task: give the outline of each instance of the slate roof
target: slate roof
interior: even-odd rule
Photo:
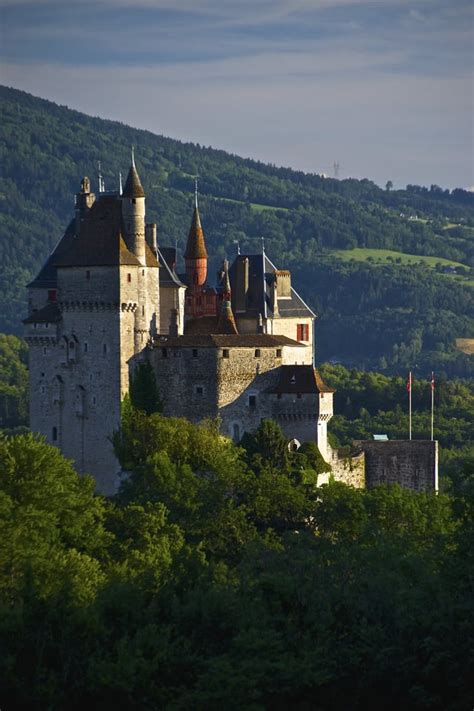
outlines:
[[[61,313],[56,303],[49,303],[39,310],[34,312],[23,321],[24,324],[41,323],[53,323],[61,321],[62,318]]]
[[[129,170],[129,171],[122,194],[125,197],[130,198],[145,197],[145,193],[139,177],[138,173],[134,164],[133,163]]]
[[[51,254],[37,276],[28,286],[35,288],[56,288],[57,277],[56,273],[57,267],[133,265],[140,266],[140,262],[134,254],[129,251],[123,238],[123,230],[120,198],[115,194],[101,194],[91,207],[82,224],[79,235],[75,236],[75,220],[71,221],[64,235]],[[145,246],[146,266],[158,267],[159,263],[148,244]]]
[[[205,244],[204,235],[201,224],[198,207],[197,209],[197,205],[194,209],[192,221],[187,241],[186,249],[184,255],[184,259],[206,259],[208,255]]]
[[[311,365],[285,365],[280,367],[278,380],[275,386],[272,387],[266,392],[288,394],[295,393],[301,393],[305,394],[312,393],[335,393],[334,389],[328,387],[323,381],[318,371]]]
[[[200,348],[273,348],[287,345],[288,346],[306,348],[305,345],[287,337],[267,334],[186,334],[182,336],[174,337],[158,337],[154,342],[154,347],[187,348],[193,347]]]
[[[236,278],[237,268],[237,261],[247,258],[249,262],[249,286],[247,294],[246,315],[258,318],[260,313],[264,317],[273,317],[272,300],[272,290],[277,268],[266,254],[254,254],[250,255],[242,254],[237,256],[229,270],[232,292],[232,305],[235,311],[237,296]],[[278,309],[280,317],[297,317],[316,318],[315,314],[292,287],[290,298],[278,298]],[[237,311],[237,317],[244,314]]]
[[[75,237],[75,220],[73,219],[69,224],[63,236],[48,257],[37,276],[26,286],[33,288],[43,288],[48,289],[56,287],[57,283],[56,266],[55,267],[56,260],[59,256],[70,248],[72,241]]]
[[[185,285],[180,279],[174,269],[176,262],[176,249],[164,247],[162,248],[158,248],[158,256],[161,266],[163,267],[160,273],[160,286],[171,287],[184,287]]]

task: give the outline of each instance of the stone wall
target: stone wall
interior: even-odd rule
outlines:
[[[438,441],[420,440],[406,440],[376,441],[354,441],[354,447],[365,454],[366,486],[370,488],[382,484],[395,484],[418,491],[433,491],[438,489]]]
[[[203,419],[217,417],[217,387],[216,376],[218,352],[216,348],[168,348],[165,343],[160,347],[159,342],[152,348],[147,349],[146,355],[154,370],[156,380],[163,406],[163,413],[167,416],[184,417],[193,422],[198,422]]]
[[[365,467],[365,456],[364,452],[360,450],[356,451],[337,450],[333,449],[328,445],[328,456],[327,460],[330,465],[332,470],[331,474],[336,481],[340,481],[356,488],[365,488],[366,484]],[[321,483],[318,479],[318,483]]]

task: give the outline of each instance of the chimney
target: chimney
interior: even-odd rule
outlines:
[[[287,298],[291,297],[291,275],[290,271],[286,270],[275,270],[275,278],[277,290],[277,296],[280,297]]]
[[[154,254],[156,255],[157,249],[157,225],[154,223],[146,224],[145,231],[145,235],[146,241],[149,246]]]
[[[236,312],[245,312],[246,310],[247,294],[249,286],[249,261],[247,257],[238,257],[236,264],[236,282],[235,295]]]

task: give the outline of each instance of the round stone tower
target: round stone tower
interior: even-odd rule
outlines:
[[[145,265],[146,259],[145,252],[146,248],[145,239],[145,193],[135,166],[134,156],[132,150],[132,161],[125,185],[122,195],[122,212],[124,236],[128,249],[136,256],[142,265]]]

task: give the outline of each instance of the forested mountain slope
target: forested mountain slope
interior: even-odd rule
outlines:
[[[291,268],[299,291],[320,316],[317,328],[318,360],[332,358],[351,364],[391,370],[442,368],[447,374],[468,375],[472,373],[472,357],[455,351],[454,338],[474,338],[474,283],[471,268],[474,264],[474,197],[464,190],[445,191],[439,187],[407,186],[406,190],[381,189],[368,180],[334,180],[244,159],[214,149],[184,143],[110,121],[93,118],[13,89],[0,88],[0,159],[2,170],[0,182],[1,217],[0,226],[0,331],[20,332],[20,319],[25,310],[25,286],[60,237],[75,208],[73,198],[83,174],[91,177],[94,184],[99,159],[107,189],[118,187],[119,172],[128,170],[131,143],[136,146],[137,163],[147,195],[148,219],[158,222],[159,243],[184,245],[190,221],[194,175],[199,174],[201,214],[213,268],[224,256],[233,257],[237,240],[245,251],[257,251],[264,235],[268,253],[276,264]],[[410,263],[404,254],[420,255],[420,262]],[[459,263],[450,268],[440,258]],[[381,251],[394,250],[399,258]]]

